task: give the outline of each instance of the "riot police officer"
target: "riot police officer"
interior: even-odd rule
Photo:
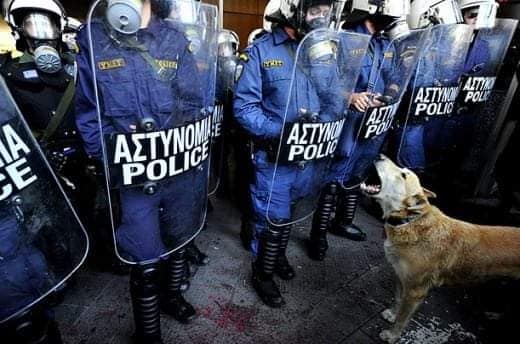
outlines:
[[[445,127],[453,124],[452,118],[457,117],[453,97],[449,97],[444,100],[433,97],[427,101],[422,101],[416,96],[422,91],[432,88],[442,88],[458,92],[460,79],[465,69],[466,55],[472,35],[471,29],[465,25],[457,25],[463,23],[462,15],[456,0],[446,0],[442,1],[412,1],[411,13],[408,20],[411,27],[416,28],[430,28],[432,39],[425,48],[425,55],[418,64],[416,73],[413,78],[414,82],[409,84],[410,106],[404,103],[400,111],[405,114],[409,114],[407,124],[399,126],[395,133],[396,160],[402,165],[414,170],[426,185],[432,188],[440,176],[442,162],[448,155],[446,150],[456,138],[456,134],[451,130],[445,131]],[[429,108],[429,113],[421,109]],[[435,187],[436,192],[440,191]]]
[[[377,138],[370,143],[361,145],[356,144],[356,134],[364,121],[366,110],[381,107],[386,104],[378,97],[386,90],[396,99],[391,102],[397,101],[403,85],[397,79],[402,78],[405,82],[407,70],[402,70],[402,76],[395,72],[397,61],[395,49],[390,43],[392,39],[408,34],[408,28],[403,18],[407,14],[409,7],[409,1],[402,1],[377,5],[373,4],[369,1],[352,2],[345,7],[345,21],[343,28],[350,31],[372,35],[368,53],[365,58],[354,92],[351,97],[351,120],[346,125],[343,142],[338,149],[336,160],[333,164],[330,178],[332,182],[327,185],[323,191],[318,208],[314,215],[308,248],[308,255],[315,260],[323,260],[328,246],[326,236],[327,229],[334,234],[353,240],[362,241],[366,239],[366,234],[357,226],[353,222],[359,196],[359,185],[362,181],[364,171],[380,150],[383,137]],[[331,216],[335,208],[335,217],[331,224]],[[392,80],[393,73],[396,80]]]
[[[74,52],[63,42],[62,37],[67,21],[66,13],[60,3],[54,0],[29,1],[23,0],[12,0],[7,9],[6,18],[17,40],[17,49],[24,54],[14,59],[11,54],[0,55],[0,72],[4,77],[13,97],[55,170],[60,176],[64,186],[82,218],[87,224],[93,209],[95,184],[86,174],[86,155],[75,123],[72,103],[75,87],[76,68],[74,58]]]
[[[18,58],[12,58],[9,53],[1,57],[0,73],[2,73],[14,98],[57,172],[62,176],[64,182],[79,207],[80,211],[88,211],[91,198],[84,194],[88,187],[81,189],[88,180],[84,177],[85,157],[80,138],[74,122],[74,113],[71,105],[74,93],[74,84],[76,73],[74,54],[62,40],[62,33],[66,24],[67,17],[60,3],[54,0],[29,1],[23,0],[13,0],[7,9],[6,19],[10,24],[17,39],[17,49],[24,54]]]
[[[487,77],[495,74],[496,65],[491,56],[489,42],[479,35],[479,30],[494,27],[498,4],[491,0],[458,0],[458,5],[462,13],[463,23],[467,24],[474,30],[472,41],[469,47],[461,77],[461,88],[457,103],[456,114],[446,119],[439,130],[440,134],[439,139],[442,143],[441,149],[442,153],[442,165],[447,167],[436,169],[435,179],[439,180],[434,184],[445,185],[449,188],[454,177],[451,172],[456,166],[460,166],[462,161],[469,155],[472,139],[475,134],[475,129],[479,119],[478,112],[479,105],[483,102],[474,102],[465,100],[467,94],[464,85],[473,76]],[[443,192],[437,189],[438,194]]]
[[[9,5],[6,18],[17,38],[17,48],[24,54],[20,57],[2,56],[0,70],[0,136],[2,161],[0,172],[3,182],[0,198],[0,273],[2,282],[0,289],[0,336],[3,341],[11,343],[62,343],[50,306],[57,290],[62,288],[73,273],[85,259],[88,248],[88,238],[41,150],[45,152],[64,186],[75,186],[77,172],[72,168],[78,157],[76,148],[82,149],[74,130],[74,118],[67,114],[73,93],[74,77],[73,59],[62,45],[61,38],[65,18],[63,9],[59,3],[52,1],[23,1],[14,0]],[[13,164],[24,167],[13,174]]]
[[[458,0],[459,7],[462,12],[462,15],[465,23],[469,25],[475,30],[486,28],[491,28],[495,25],[496,13],[498,5],[494,0]],[[490,58],[489,47],[489,43],[481,39],[478,39],[476,32],[466,60],[465,72],[470,73],[481,72]]]
[[[233,121],[232,126],[233,131],[232,141],[234,145],[233,151],[235,155],[236,167],[235,187],[236,191],[237,206],[241,212],[241,224],[240,237],[242,245],[246,250],[250,250],[252,238],[254,234],[253,213],[249,189],[253,173],[253,168],[251,160],[251,145],[249,141],[247,132],[241,128],[239,124]],[[266,19],[280,9],[280,0],[272,0],[265,6],[263,18],[263,27],[253,30],[248,36],[247,47],[251,46],[254,41],[270,31],[271,33],[272,22]],[[235,75],[240,75],[242,71],[243,66],[239,65]],[[247,62],[247,54],[240,54],[240,58]]]
[[[295,277],[294,269],[287,260],[286,251],[290,233],[290,225],[277,226],[271,222],[280,221],[281,225],[290,217],[289,210],[295,196],[305,192],[313,172],[313,164],[299,167],[295,164],[281,168],[276,173],[273,158],[275,143],[281,133],[286,103],[290,86],[296,48],[303,35],[315,28],[326,26],[330,18],[332,1],[317,0],[299,1],[286,0],[281,2],[279,11],[266,18],[273,22],[272,33],[267,33],[256,40],[246,50],[246,54],[242,59],[241,70],[235,90],[234,101],[234,115],[238,122],[250,135],[254,146],[254,180],[250,187],[254,216],[255,231],[251,246],[253,257],[253,269],[252,282],[255,290],[264,303],[271,307],[280,307],[285,303],[273,278],[273,272],[286,281]],[[271,192],[276,192],[276,209],[271,208],[270,220],[267,219],[269,196]],[[274,172],[283,180],[271,185]],[[308,98],[313,93],[309,84]]]
[[[107,184],[118,201],[112,203],[111,214],[120,213],[113,218],[117,255],[122,260],[132,264],[130,286],[137,340],[142,343],[161,342],[160,309],[182,323],[187,323],[195,317],[195,309],[185,299],[181,292],[186,260],[184,247],[201,231],[204,222],[207,199],[208,155],[211,130],[209,109],[214,105],[213,88],[206,88],[213,76],[213,56],[201,33],[210,35],[216,28],[197,25],[204,6],[191,0],[146,0],[144,1],[96,1],[87,25],[78,34],[80,53],[77,59],[79,71],[79,89],[76,97],[77,123],[85,142],[85,148],[90,155],[104,162]],[[159,290],[159,261],[168,256],[165,285]],[[113,147],[124,147],[135,150],[121,162],[121,157]],[[138,175],[131,157],[142,155],[136,162],[140,167]],[[163,137],[152,146],[146,139],[153,137]],[[146,167],[160,162],[161,168]],[[216,7],[208,6],[216,18]],[[110,140],[122,141],[122,146]],[[140,142],[138,147],[130,142]]]

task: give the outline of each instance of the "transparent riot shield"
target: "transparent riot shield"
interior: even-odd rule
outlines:
[[[235,74],[238,63],[238,57],[233,46],[231,41],[218,44],[218,51],[216,81],[215,104],[213,111],[213,124],[210,169],[210,181],[209,194],[213,195],[218,189],[223,171],[224,161],[225,134],[232,116],[232,105],[233,89],[235,82]],[[225,34],[229,30],[221,30],[220,35]]]
[[[440,25],[432,27],[423,55],[418,63],[414,79],[410,84],[409,101],[406,110],[408,118],[404,125],[400,127],[397,133],[399,145],[397,149],[397,160],[400,165],[410,168],[419,174],[426,186],[432,187],[429,177],[438,176],[440,166],[445,160],[447,150],[455,138],[453,132],[447,129],[457,112],[456,106],[460,90],[460,82],[465,70],[466,58],[473,34],[473,30],[469,26],[462,24]]]
[[[74,273],[85,260],[88,249],[88,240],[87,235],[57,179],[12,98],[2,77],[0,77],[0,151],[0,320],[1,324],[17,316],[32,307],[58,288]]]
[[[265,174],[270,181],[267,210],[268,221],[274,225],[284,225],[302,220],[312,214],[315,209],[322,188],[328,181],[330,167],[342,132],[345,125],[350,96],[356,84],[371,36],[343,31],[339,32],[326,29],[318,29],[305,36],[295,52],[287,48],[295,61],[287,97],[281,100],[287,102],[279,137],[259,143],[266,152],[268,161],[265,166],[258,166],[260,173]],[[277,60],[262,62],[276,67]]]
[[[414,30],[391,41],[375,37],[371,43],[372,54],[366,66],[364,83],[357,85],[355,96],[365,100],[365,104],[356,102],[350,106],[349,114],[341,142],[340,158],[335,164],[334,170],[336,179],[341,182],[343,188],[348,190],[357,188],[366,178],[370,167],[387,142],[389,134],[398,123],[406,119],[406,114],[400,110],[408,86],[420,57],[424,50],[430,34],[429,30]]]
[[[208,186],[210,145],[211,139],[216,60],[217,8],[186,0],[169,0],[151,8],[152,14],[148,22],[144,16],[139,25],[129,26],[128,11],[123,14],[112,2],[97,1],[91,9],[87,27],[88,32],[92,83],[99,125],[81,129],[84,137],[99,137],[99,142],[93,141],[87,148],[91,154],[103,160],[117,257],[127,263],[139,263],[165,256],[187,244],[201,231],[205,221]],[[137,6],[135,13],[146,13],[146,9]]]
[[[500,119],[497,110],[503,99],[494,93],[495,83],[518,23],[515,19],[497,19],[495,27],[477,31],[469,50],[466,60],[465,72],[462,79],[457,111],[444,130],[449,131],[453,139],[450,143],[445,158],[456,171],[458,184],[465,188],[459,190],[463,193],[471,191],[478,178],[486,159],[486,152],[490,149],[489,144],[494,127]],[[456,162],[455,166],[450,162]]]

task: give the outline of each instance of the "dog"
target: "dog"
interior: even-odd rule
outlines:
[[[430,204],[429,199],[437,197],[434,193],[422,187],[416,174],[408,169],[399,167],[388,158],[380,154],[374,163],[372,172],[361,186],[362,192],[367,196],[375,199],[382,209],[385,222],[384,229],[386,238],[384,244],[385,255],[397,275],[395,301],[392,308],[384,310],[381,314],[384,319],[393,324],[393,328],[380,332],[380,338],[387,343],[395,343],[413,315],[432,287],[472,283],[498,277],[520,278],[520,228],[495,226],[483,226],[461,221],[448,216],[436,207]]]

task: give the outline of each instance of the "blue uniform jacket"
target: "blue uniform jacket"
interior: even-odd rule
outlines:
[[[320,121],[328,121],[335,118],[341,111],[341,102],[326,98],[328,94],[325,90],[330,90],[337,80],[335,74],[336,68],[332,65],[309,68],[308,61],[300,60],[292,86],[291,82],[298,42],[290,38],[282,28],[276,27],[271,34],[266,34],[256,40],[246,49],[247,61],[241,61],[243,71],[235,87],[234,102],[234,113],[238,123],[254,137],[266,139],[279,137],[283,122],[295,122],[301,108],[320,114]],[[288,101],[287,118],[284,117]]]
[[[480,75],[485,75],[485,73],[492,73],[496,72],[491,70],[491,71],[486,68],[491,58],[490,53],[489,43],[481,38],[477,35],[474,40],[470,47],[466,61],[464,69],[465,73],[472,74],[478,73]]]
[[[140,42],[164,73],[159,75],[154,69],[136,49],[118,43],[107,35],[104,23],[94,21],[91,26],[97,82],[100,100],[103,133],[124,132],[132,132],[139,128],[140,121],[144,118],[153,118],[157,124],[158,129],[175,127],[197,119],[201,114],[205,99],[196,63],[185,35],[170,23],[153,17],[149,27],[141,30],[136,34]],[[101,158],[102,154],[100,136],[93,81],[93,74],[89,52],[88,29],[85,25],[80,31],[77,38],[80,51],[77,57],[79,76],[75,102],[77,115],[76,120],[78,128],[84,140],[87,153],[96,158]]]
[[[373,36],[370,41],[367,53],[364,58],[359,78],[356,84],[355,91],[356,93],[368,91],[370,92],[383,93],[386,84],[388,86],[390,79],[399,77],[393,75],[396,56],[394,55],[394,51],[391,47],[391,42],[386,38],[382,36]],[[357,33],[371,35],[371,34],[363,23],[361,23],[348,30]]]
[[[384,94],[385,88],[389,86],[394,81],[399,84],[398,80],[399,76],[393,74],[396,56],[389,40],[382,36],[373,36],[370,41],[367,53],[363,60],[359,77],[356,83],[355,90],[356,93],[367,92],[379,93]],[[343,136],[338,149],[339,157],[348,157],[357,139],[357,135],[364,113],[358,111],[351,106],[348,117]],[[364,24],[362,23],[355,26],[349,30],[358,33],[371,35]]]

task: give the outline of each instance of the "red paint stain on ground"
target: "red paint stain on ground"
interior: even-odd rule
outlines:
[[[198,310],[199,315],[214,322],[218,327],[236,331],[242,333],[251,328],[251,320],[256,314],[254,307],[245,307],[236,305],[230,302],[220,302],[217,300],[213,300],[214,302]]]

